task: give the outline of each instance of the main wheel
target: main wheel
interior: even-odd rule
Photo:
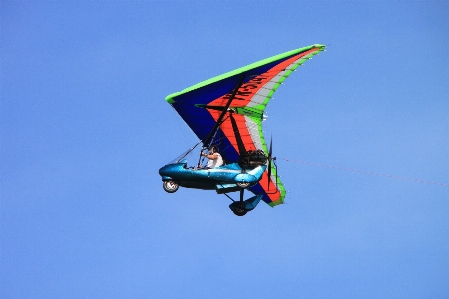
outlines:
[[[248,212],[245,210],[232,210],[235,215],[239,216],[243,216]]]
[[[163,188],[165,191],[169,193],[173,193],[177,191],[179,187],[179,184],[171,180],[167,180],[169,181],[163,181]]]
[[[236,185],[241,188],[245,188],[249,186],[251,184],[247,182],[236,182]]]

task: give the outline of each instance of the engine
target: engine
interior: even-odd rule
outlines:
[[[242,154],[240,154],[238,162],[239,166],[243,168],[251,168],[259,166],[264,165],[267,163],[268,158],[265,153],[261,150],[251,150],[247,151]]]

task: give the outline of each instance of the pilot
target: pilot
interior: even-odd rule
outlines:
[[[223,160],[221,156],[218,152],[218,146],[215,145],[211,147],[209,154],[201,153],[201,155],[207,157],[209,160],[206,166],[206,168],[214,168],[223,165]]]

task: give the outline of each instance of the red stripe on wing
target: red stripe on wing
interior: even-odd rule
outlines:
[[[307,51],[296,55],[278,64],[270,69],[266,72],[261,74],[245,83],[239,88],[237,93],[231,105],[237,106],[245,106],[249,104],[252,98],[264,85],[275,77],[279,73],[284,70],[297,60],[302,57],[306,56],[320,49],[318,48],[313,48]],[[210,102],[208,105],[215,106],[225,106],[229,99],[231,92],[225,95]]]
[[[259,182],[260,186],[264,189],[265,192],[272,202],[273,202],[279,199],[281,195],[280,191],[278,190],[277,189],[276,182],[268,178],[268,174],[267,171],[265,171],[262,176],[261,180]],[[269,191],[268,188],[268,182],[271,181]]]
[[[252,139],[249,131],[246,125],[246,121],[244,116],[237,114],[232,114],[235,120],[241,137],[246,150],[252,150],[256,149]],[[227,118],[220,127],[220,128],[229,141],[233,146],[236,152],[240,154],[239,151],[234,131],[231,122],[229,118]],[[209,109],[208,110],[216,122],[222,112],[220,111]]]

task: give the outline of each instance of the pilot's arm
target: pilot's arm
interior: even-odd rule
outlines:
[[[217,153],[209,154],[202,153],[202,156],[206,157],[211,160],[213,160],[217,159],[218,155]]]

